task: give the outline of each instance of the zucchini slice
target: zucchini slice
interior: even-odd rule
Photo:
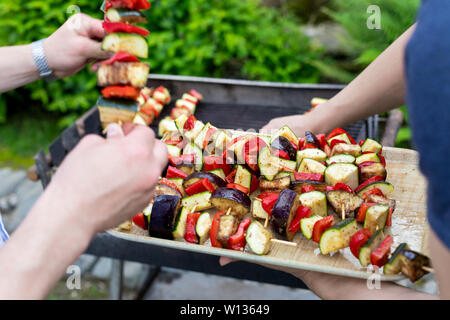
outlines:
[[[369,152],[378,153],[382,150],[383,146],[379,143],[376,141],[369,138],[368,139],[367,138],[361,147],[363,153],[364,152]]]
[[[201,149],[203,149],[203,143],[205,139],[208,129],[212,127],[212,126],[208,121],[208,123],[204,125],[202,129],[195,138],[194,141],[195,144]]]
[[[143,13],[142,13],[138,10],[130,10],[123,8],[111,8],[105,13],[105,17],[111,22],[137,23],[147,23],[147,19]]]
[[[176,167],[176,168],[186,173],[188,176],[194,173],[195,171],[195,165],[193,164],[187,163],[183,163],[177,166]]]
[[[278,173],[275,177],[275,179],[280,179],[285,177],[289,177],[292,181],[294,178],[294,173],[290,171],[282,171]]]
[[[376,205],[372,206],[367,209],[364,221],[364,228],[368,228],[371,232],[374,232],[378,230],[383,230],[385,226],[389,211],[390,207],[385,205]]]
[[[297,171],[301,173],[310,173],[321,174],[323,175],[326,169],[326,166],[322,164],[322,163],[312,159],[307,158],[303,158],[298,167]]]
[[[368,154],[363,154],[356,158],[355,163],[357,165],[358,165],[364,162],[381,162],[380,158],[379,157],[376,153],[366,153]]]
[[[301,205],[307,207],[311,208],[311,214],[313,215],[317,215],[323,217],[327,216],[328,212],[327,211],[327,199],[325,193],[324,193],[317,191],[310,191],[312,192],[302,193],[299,197]]]
[[[183,179],[181,178],[169,178],[168,180],[174,183],[180,191],[184,194]]]
[[[189,140],[193,142],[195,141],[195,139],[197,136],[202,130],[204,126],[204,124],[200,121],[196,120],[194,124],[194,128],[188,131],[186,131],[184,132],[184,136]]]
[[[273,234],[268,230],[258,221],[253,221],[247,230],[246,235],[246,241],[248,245],[252,252],[258,255],[265,255],[270,252],[271,242],[272,237],[273,239]]]
[[[380,189],[383,193],[385,195],[387,195],[393,192],[394,190],[394,186],[391,184],[387,182],[375,182],[368,184],[366,187],[357,192],[358,195],[361,196],[366,192],[376,188]]]
[[[181,149],[179,147],[171,145],[166,145],[168,150],[168,154],[173,157],[177,157],[180,156],[181,153]]]
[[[196,228],[195,227],[197,237],[199,240],[199,244],[202,244],[208,239],[211,227],[212,221],[209,213],[207,212],[201,214],[197,221]]]
[[[295,145],[298,146],[299,140],[299,139],[295,133],[287,126],[282,126],[284,127],[280,128],[276,134],[272,136],[270,143],[271,144],[277,137],[282,136],[286,138],[290,141]]]
[[[358,230],[358,226],[355,219],[345,219],[337,225],[330,228],[325,231],[322,235],[320,239],[319,246],[321,253],[325,255],[348,246],[351,238]]]
[[[144,59],[148,59],[148,44],[146,39],[142,36],[137,34],[121,33],[112,33],[105,36],[102,43],[102,50],[116,53],[121,51],[125,51],[136,56]]]
[[[182,199],[182,203],[183,207],[186,207],[189,211],[189,212],[195,207],[196,207],[196,211],[201,211],[212,208],[213,207],[211,202],[211,198],[212,194],[213,193],[205,191]]]
[[[224,169],[218,168],[220,169],[217,169],[209,171],[207,172],[214,174],[218,176],[224,180],[226,179],[226,176],[223,170]]]
[[[275,162],[274,158],[271,154],[270,150],[268,146],[264,146],[266,147],[262,148],[259,154],[258,159],[258,166],[262,175],[269,181],[273,180],[280,170],[280,167],[274,164]]]
[[[324,216],[314,215],[307,218],[305,218],[300,221],[301,229],[302,232],[306,239],[311,239],[313,231],[314,225],[316,222],[324,218],[322,217]]]
[[[401,269],[401,261],[399,253],[404,249],[409,249],[407,244],[405,243],[401,243],[396,249],[389,260],[384,266],[383,269],[384,274],[388,274],[393,275],[400,273]]]
[[[324,174],[325,178],[325,182],[329,185],[334,186],[338,183],[343,183],[351,187],[354,191],[359,185],[359,177],[358,168],[356,165],[345,163],[336,163],[327,167]]]
[[[175,123],[177,129],[181,136],[182,135],[183,137],[184,132],[184,128],[185,122],[186,122],[188,118],[187,116],[183,114],[176,118]]]
[[[175,240],[176,239],[184,239],[185,232],[186,226],[187,215],[190,213],[188,209],[186,207],[182,207],[180,211],[176,217],[172,234]]]
[[[215,149],[218,150],[223,150],[225,149],[227,144],[231,141],[231,134],[230,134],[225,130],[220,130],[215,139]]]
[[[166,117],[159,122],[158,127],[158,134],[161,138],[162,137],[168,132],[176,132],[177,130],[174,120],[173,121],[170,117]]]
[[[359,257],[360,264],[364,267],[368,266],[371,262],[370,257],[372,251],[376,250],[384,239],[384,235],[382,231],[378,230],[373,233],[373,234],[371,238],[360,248]]]
[[[385,179],[386,179],[387,173],[386,168],[380,163],[374,163],[368,166],[364,166],[359,168],[360,174],[360,179],[361,183],[375,176],[380,176]]]
[[[263,209],[262,205],[262,201],[260,201],[256,198],[255,197],[252,201],[252,205],[251,212],[253,217],[255,218],[262,219],[264,220],[268,218],[268,213]]]
[[[246,169],[242,165],[238,165],[234,181],[234,183],[238,184],[248,189],[250,193],[251,186],[252,174]]]
[[[203,167],[204,162],[203,159],[203,153],[202,149],[197,146],[194,142],[190,142],[192,143],[188,144],[184,147],[183,154],[194,154],[195,156],[195,170],[197,171],[201,171]]]
[[[193,103],[189,101],[182,99],[178,99],[175,104],[175,108],[179,108],[179,109],[183,108],[188,110],[190,114],[194,114],[196,110],[196,104]]]
[[[315,148],[309,148],[297,152],[296,158],[298,166],[304,158],[312,159],[318,161],[325,161],[327,157],[327,154],[323,151],[319,149]]]
[[[351,144],[351,142],[347,135],[348,134],[343,133],[343,134],[338,135],[334,137],[329,140],[327,140],[328,144],[331,145],[331,142],[334,140],[340,140],[344,141],[348,144]]]
[[[344,154],[351,155],[355,157],[356,157],[360,156],[362,151],[360,146],[356,144],[351,144],[341,143],[336,145],[335,145],[332,150],[331,155],[332,156],[340,154]]]
[[[347,163],[352,164],[354,163],[356,159],[354,156],[347,154],[339,154],[332,156],[326,160],[327,165],[330,165],[334,163]]]

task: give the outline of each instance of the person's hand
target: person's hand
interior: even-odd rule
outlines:
[[[274,134],[277,130],[286,125],[298,136],[300,137],[304,136],[306,130],[313,131],[312,125],[310,121],[308,121],[308,115],[294,115],[290,116],[275,118],[271,120],[271,121],[261,128],[260,132],[267,134]]]
[[[95,19],[80,13],[72,16],[54,33],[44,41],[44,48],[48,63],[50,68],[54,71],[54,75],[58,78],[63,78],[74,74],[83,69],[87,64],[96,60],[101,60],[108,59],[112,54],[101,50],[101,40],[105,35],[101,20]]]
[[[118,124],[111,124],[108,128],[107,139],[94,135],[89,135],[82,139],[78,146],[70,153],[56,172],[50,184],[44,194],[56,206],[62,206],[59,211],[61,219],[65,219],[67,225],[76,226],[88,231],[88,236],[92,236],[96,233],[118,225],[131,217],[146,207],[151,199],[152,193],[161,173],[168,161],[167,149],[163,143],[156,139],[152,130],[144,126],[138,125],[131,127],[130,131],[126,136]]]

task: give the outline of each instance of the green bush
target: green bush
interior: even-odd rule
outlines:
[[[307,38],[302,33],[294,17],[281,15],[278,10],[260,6],[258,0],[182,0],[155,0],[147,13],[149,20],[148,27],[152,32],[149,38],[151,73],[242,78],[259,80],[306,82],[318,82],[319,72],[309,63],[321,53],[311,46]],[[29,1],[1,0],[0,5],[0,46],[28,43],[50,35],[68,18],[67,8],[71,5],[78,5],[82,12],[101,19],[100,5],[102,1],[88,0],[37,0]],[[73,120],[73,116],[91,107],[95,102],[98,95],[95,75],[85,70],[75,76],[50,83],[41,81],[28,85],[23,89],[0,96],[0,120],[5,117],[6,107],[18,103],[39,107],[44,106],[47,110],[61,112],[72,115],[62,123],[67,124]]]

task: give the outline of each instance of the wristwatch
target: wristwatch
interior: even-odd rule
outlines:
[[[40,73],[41,78],[43,78],[48,81],[52,81],[56,79],[54,76],[53,72],[50,68],[47,61],[43,45],[43,41],[46,39],[43,39],[36,41],[31,44],[32,48],[32,50],[33,58],[38,69]]]

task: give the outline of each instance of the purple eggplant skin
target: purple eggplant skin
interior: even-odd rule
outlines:
[[[150,218],[148,230],[149,232],[149,236],[154,237],[166,239],[173,240],[172,230],[174,221],[179,209],[181,205],[181,197],[177,196],[169,195],[161,195],[156,197],[153,204],[152,211]]]
[[[248,195],[239,190],[225,187],[216,189],[211,198],[212,203],[218,210],[226,212],[231,207],[231,214],[237,215],[241,218],[247,214],[250,211],[251,201]]]
[[[291,211],[292,206],[294,205],[297,194],[296,192],[290,189],[283,189],[280,194],[274,206],[270,217],[272,225],[274,229],[278,233],[283,236],[286,236],[287,225]]]
[[[195,172],[185,178],[183,185],[184,189],[185,188],[189,186],[199,180],[206,178],[217,188],[219,188],[226,187],[227,183],[220,177],[212,173],[206,172]]]
[[[271,147],[277,149],[281,150],[285,152],[289,155],[290,160],[295,161],[296,159],[296,153],[297,151],[292,144],[288,139],[282,136],[279,136],[271,143]]]
[[[305,144],[312,144],[316,146],[316,147],[320,149],[321,147],[320,141],[318,139],[312,132],[308,131],[306,131],[305,134]]]

